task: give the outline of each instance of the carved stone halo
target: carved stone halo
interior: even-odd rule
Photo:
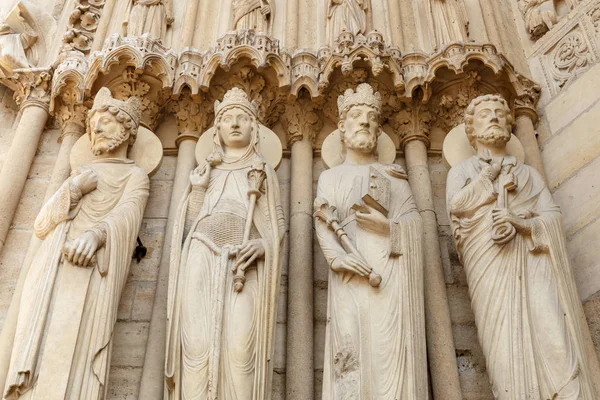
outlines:
[[[322,160],[327,168],[332,168],[343,163],[344,159],[343,148],[339,129],[333,132],[326,137],[322,145],[321,150]],[[378,139],[377,150],[379,162],[383,164],[393,164],[396,158],[396,147],[389,135],[382,131],[382,132]]]
[[[465,132],[465,125],[464,123],[457,126],[450,131],[445,138],[443,144],[443,159],[450,167],[454,166],[476,154],[476,150],[471,146]],[[511,134],[511,138],[507,144],[506,149],[507,153],[516,157],[520,162],[524,162],[525,156],[524,148],[518,138],[513,134]]]
[[[277,169],[281,161],[283,148],[280,139],[272,130],[261,124],[259,124],[259,146],[260,152],[263,158],[273,169]],[[215,133],[215,127],[211,127],[198,140],[195,150],[195,155],[199,166],[201,167],[206,163],[206,159],[213,151],[213,137]]]
[[[138,128],[137,138],[133,146],[129,149],[128,158],[135,161],[136,165],[142,169],[151,177],[159,168],[162,162],[163,152],[162,144],[159,138],[153,132],[142,126]],[[95,158],[91,150],[91,143],[88,135],[84,134],[75,144],[71,151],[70,159],[71,169],[74,170],[80,166],[89,163]]]

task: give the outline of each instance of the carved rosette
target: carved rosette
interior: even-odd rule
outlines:
[[[593,56],[589,47],[588,43],[582,33],[578,31],[574,31],[563,38],[556,46],[552,54],[552,74],[559,88],[563,87],[578,74],[592,65],[594,61]]]

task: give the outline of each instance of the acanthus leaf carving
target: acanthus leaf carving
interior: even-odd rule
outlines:
[[[297,141],[307,138],[312,144],[323,126],[323,122],[318,113],[318,105],[314,102],[307,98],[299,98],[286,106],[283,118],[284,126],[287,132],[288,140],[288,147]]]
[[[170,101],[167,106],[167,111],[175,115],[178,128],[179,135],[190,134],[199,135],[203,132],[213,123],[214,117],[214,108],[212,103],[204,98],[197,100],[191,96],[189,89],[186,89],[177,100]]]
[[[105,2],[104,0],[79,0],[69,17],[69,26],[63,37],[63,42],[74,47],[74,48],[87,54],[90,50],[99,21],[102,16],[103,9]]]
[[[35,104],[47,110],[49,109],[51,85],[52,73],[51,69],[47,68],[33,68],[27,69],[15,70],[15,74],[10,79],[15,89],[13,97],[17,104],[22,108],[31,104]]]
[[[575,31],[563,38],[556,46],[552,56],[552,74],[559,88],[563,87],[578,74],[593,64],[593,56],[586,40],[580,32]]]
[[[447,133],[453,128],[463,122],[464,118],[464,111],[473,99],[483,94],[483,91],[479,88],[479,84],[481,77],[477,72],[473,71],[467,73],[461,84],[456,91],[441,94],[433,100],[431,108],[435,121],[432,123]]]

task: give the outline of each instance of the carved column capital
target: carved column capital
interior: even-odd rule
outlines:
[[[313,144],[323,125],[322,120],[317,113],[317,105],[308,98],[300,98],[287,104],[284,113],[282,121],[287,132],[288,146],[291,147],[295,142],[306,139]]]
[[[176,140],[176,144],[179,148],[180,143],[185,140],[193,140],[197,141],[202,133],[213,123],[214,117],[214,111],[208,101],[204,99],[199,101],[192,98],[189,92],[185,92],[175,101],[171,101],[168,106],[168,111],[173,114],[176,118],[179,135]]]
[[[51,87],[51,69],[47,68],[32,68],[25,70],[21,70],[15,73],[10,79],[14,88],[14,99],[22,110],[30,106],[35,106],[42,108],[48,112],[49,110]]]
[[[393,116],[391,120],[393,126],[400,139],[400,146],[403,150],[407,143],[414,140],[419,140],[426,144],[427,149],[430,145],[429,133],[433,119],[432,115],[428,109],[422,105],[417,105],[415,106],[408,106]]]
[[[61,128],[61,140],[70,135],[79,137],[85,133],[86,129],[86,119],[88,111],[88,107],[85,105],[72,100],[76,94],[73,94],[71,90],[66,90],[61,97],[61,101],[54,111],[55,117]]]

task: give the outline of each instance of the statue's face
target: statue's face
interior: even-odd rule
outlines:
[[[90,139],[92,146],[92,151],[94,155],[98,156],[106,153],[110,153],[128,140],[129,136],[126,132],[122,124],[118,121],[114,115],[107,111],[100,112],[95,112],[89,120],[90,130]]]
[[[478,143],[494,146],[504,146],[510,139],[509,116],[505,106],[502,102],[495,100],[482,102],[475,107],[473,122],[473,133]]]
[[[246,148],[250,143],[252,135],[253,123],[253,118],[243,109],[234,107],[226,110],[224,112],[219,123],[219,132],[221,141],[224,146],[232,148]]]
[[[340,121],[338,127],[343,134],[343,138],[346,148],[365,153],[370,153],[374,151],[376,147],[379,130],[378,113],[376,109],[367,105],[358,105],[352,107],[347,113],[346,118]]]

